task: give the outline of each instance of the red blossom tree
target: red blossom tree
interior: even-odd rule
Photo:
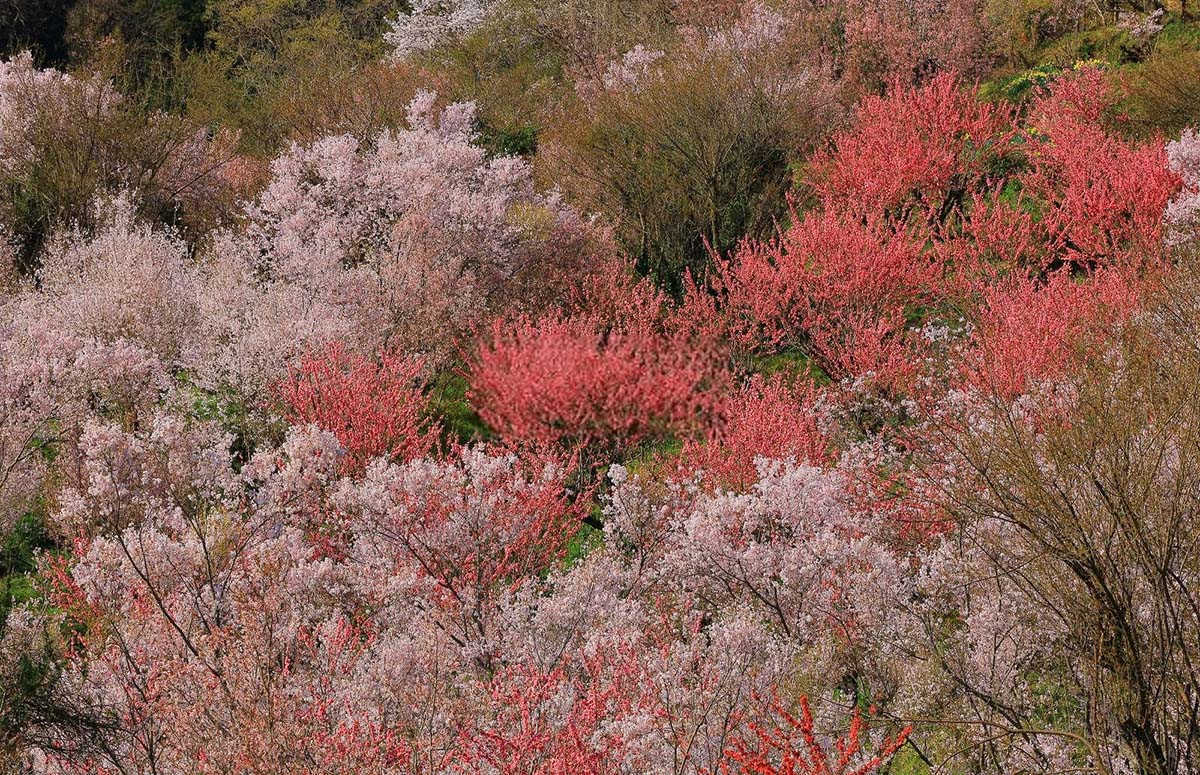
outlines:
[[[478,772],[481,764],[500,775],[607,775],[621,772],[624,753],[619,721],[623,715],[643,709],[653,700],[643,693],[636,661],[620,654],[579,659],[574,671],[561,666],[547,672],[519,664],[505,669],[493,678],[489,689],[492,717],[463,731],[458,754],[458,764],[463,772]]]
[[[967,383],[1010,399],[1026,391],[1035,380],[1058,377],[1066,371],[1081,353],[1080,348],[1094,348],[1107,340],[1117,322],[1125,319],[1138,304],[1144,282],[1116,270],[1101,271],[1091,278],[1077,279],[1061,269],[1044,282],[1022,276],[1012,277],[985,288],[974,337],[974,350],[963,365]]]
[[[835,741],[832,753],[818,738],[807,698],[800,697],[800,717],[793,716],[776,697],[770,705],[775,717],[773,725],[750,723],[753,736],[736,736],[726,752],[726,761],[722,763],[722,775],[866,775],[883,767],[908,738],[912,727],[906,727],[895,737],[882,741],[875,753],[869,757],[864,754],[862,740],[865,723],[860,713],[856,711],[846,734]]]
[[[1009,111],[999,106],[979,101],[974,91],[962,88],[956,76],[943,73],[921,88],[907,88],[895,82],[886,96],[866,96],[858,107],[855,126],[834,136],[832,149],[813,159],[810,183],[826,208],[875,218],[884,214],[905,217],[910,209],[937,214],[949,205],[951,193],[976,184],[987,175],[987,159],[1006,150],[1013,133]]]
[[[705,304],[698,294],[689,299],[693,319],[718,316],[736,349],[766,355],[798,348],[836,380],[868,378],[888,395],[909,394],[931,355],[930,338],[918,335],[919,323],[961,309],[977,326],[987,365],[971,364],[996,377],[1009,394],[1063,358],[1065,343],[1092,329],[1099,312],[1091,297],[1106,298],[1101,307],[1117,321],[1133,309],[1136,288],[1119,289],[1117,275],[1098,276],[1099,268],[1119,268],[1126,279],[1160,268],[1164,209],[1181,184],[1159,140],[1135,144],[1111,129],[1115,96],[1099,70],[1086,68],[1058,77],[1018,112],[982,103],[975,89],[962,89],[952,75],[940,75],[921,88],[894,86],[888,95],[864,99],[852,127],[836,135],[830,149],[813,160],[809,181],[821,204],[774,242],[745,244],[728,262],[718,262],[716,303]],[[1083,285],[1103,280],[1093,291],[1077,288],[1075,309],[1050,312],[1042,307],[1067,291],[1066,278],[1052,275],[1063,266],[1090,273]]]
[[[690,440],[683,448],[683,458],[687,468],[705,471],[713,483],[737,489],[748,487],[757,480],[756,458],[782,459],[791,457],[800,462],[818,463],[825,460],[829,450],[829,442],[821,428],[820,393],[811,383],[790,387],[777,376],[768,380],[756,376],[744,387],[726,397],[719,422],[704,441]]]
[[[371,458],[382,457],[409,461],[428,452],[437,439],[437,427],[424,428],[423,415],[427,402],[419,386],[422,367],[421,360],[385,352],[375,359],[350,351],[341,343],[336,343],[321,351],[303,356],[288,378],[277,386],[277,392],[286,405],[286,418],[293,424],[312,423],[334,435],[347,452],[342,464],[346,473],[360,473]]]
[[[1163,139],[1155,137],[1144,143],[1128,143],[1107,129],[1105,118],[1118,98],[1099,70],[1089,68],[1054,81],[1046,92],[1034,101],[1026,134],[1029,169],[1019,176],[1023,195],[1040,204],[1040,228],[1044,233],[1046,266],[1062,260],[1084,267],[1144,262],[1162,242],[1164,209],[1181,186],[1181,178],[1169,168]]]
[[[877,383],[889,389],[902,389],[916,372],[915,340],[906,333],[906,309],[932,303],[940,297],[945,269],[938,257],[924,253],[916,243],[879,225],[871,226],[829,210],[803,218],[778,241],[762,244],[747,243],[732,260],[719,266],[717,282],[723,294],[723,313],[729,322],[730,337],[738,348],[766,353],[798,347],[836,380],[872,372]]]
[[[508,442],[584,449],[585,455],[618,456],[645,440],[692,432],[703,424],[725,379],[711,344],[671,318],[664,297],[644,284],[624,289],[601,289],[589,300],[605,311],[556,314],[536,320],[524,317],[498,320],[484,337],[471,376],[470,396],[482,418]]]

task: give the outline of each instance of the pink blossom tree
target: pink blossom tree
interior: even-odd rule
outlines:
[[[1195,129],[1185,129],[1179,138],[1167,143],[1166,150],[1171,169],[1180,176],[1182,183],[1181,190],[1167,206],[1165,217],[1169,230],[1168,240],[1174,243],[1181,243],[1191,239],[1200,218],[1200,133]]]
[[[245,208],[245,231],[228,233],[218,241],[206,276],[204,349],[193,356],[209,380],[244,384],[260,394],[265,384],[280,378],[298,357],[341,338],[367,354],[382,349],[427,355],[434,364],[454,355],[461,338],[490,316],[507,310],[541,310],[611,255],[607,233],[550,194],[536,193],[529,164],[514,157],[489,158],[473,141],[474,105],[460,102],[435,111],[435,94],[421,91],[409,105],[409,129],[383,133],[368,144],[350,136],[332,136],[290,150],[272,162],[271,179],[259,197]]]

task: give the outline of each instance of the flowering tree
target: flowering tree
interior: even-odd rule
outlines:
[[[422,430],[425,401],[419,387],[421,361],[384,353],[377,363],[350,352],[340,343],[335,343],[322,352],[304,356],[290,377],[276,388],[286,405],[288,421],[295,425],[313,424],[334,434],[347,454],[342,462],[346,472],[361,472],[372,457],[411,460],[427,453],[436,440],[437,427]]]
[[[924,86],[912,88],[897,81],[886,96],[866,96],[858,105],[854,126],[834,135],[831,150],[816,157],[810,179],[825,208],[877,219],[889,215],[903,221],[913,210],[915,217],[945,217],[958,192],[985,182],[990,158],[1005,153],[1012,136],[1011,114],[1005,108],[978,100],[970,89],[964,89],[954,74],[940,74]]]
[[[1162,267],[1163,212],[1180,185],[1158,143],[1129,143],[1111,132],[1106,121],[1116,99],[1099,71],[1087,67],[1051,82],[1021,114],[981,102],[950,75],[939,75],[924,86],[909,88],[896,84],[888,95],[864,99],[852,127],[834,136],[830,150],[815,158],[809,180],[821,208],[798,218],[779,241],[746,244],[718,268],[716,306],[698,303],[693,318],[718,316],[736,348],[766,354],[798,349],[838,381],[870,379],[891,395],[910,394],[931,359],[928,337],[918,336],[916,322],[932,320],[961,332],[960,317],[975,325],[977,345],[991,353],[983,357],[999,368],[998,357],[1012,357],[1006,369],[1033,372],[1061,360],[1069,333],[1049,331],[1128,314],[1136,304],[1139,273],[1156,274]],[[1060,311],[1057,325],[1045,320],[1046,335],[1014,335],[1007,340],[1028,350],[1023,357],[978,337],[1004,337],[997,319],[1006,309],[1032,326],[1032,316],[1033,289],[1045,287],[1048,294],[1067,292],[1072,282],[1053,273],[1065,266],[1087,277],[1077,292],[1080,313]],[[1023,380],[1003,378],[1009,391]]]
[[[455,460],[441,461],[422,459],[401,465],[385,465],[381,459],[369,466],[361,486],[345,488],[338,499],[342,509],[349,510],[357,540],[353,552],[379,572],[393,576],[390,585],[404,584],[409,604],[430,616],[462,652],[485,670],[495,670],[492,638],[496,638],[498,600],[511,588],[546,570],[564,554],[567,542],[582,518],[582,505],[575,503],[561,481],[565,472],[549,464],[530,470],[513,455],[491,456],[481,449],[462,449]]]
[[[1024,277],[1012,278],[986,288],[975,335],[975,351],[963,365],[967,381],[977,387],[1012,398],[1030,389],[1036,380],[1051,380],[1062,375],[1090,349],[1093,353],[1106,339],[1113,321],[1127,318],[1137,307],[1141,294],[1138,282],[1124,273],[1114,270],[1101,272],[1086,282],[1075,281],[1066,271],[1057,271],[1043,284]]]
[[[682,456],[687,467],[702,471],[720,486],[738,489],[752,486],[757,479],[756,458],[793,459],[799,462],[816,464],[824,460],[829,452],[829,442],[822,428],[824,418],[821,411],[819,393],[811,384],[790,388],[778,377],[768,380],[757,377],[726,398],[719,422],[704,441],[690,440],[684,445]]]
[[[138,218],[129,195],[119,195],[94,202],[96,228],[88,232],[78,228],[53,236],[49,241],[36,274],[36,290],[23,298],[30,315],[36,315],[43,328],[106,342],[124,340],[138,345],[157,355],[168,368],[178,368],[185,364],[185,354],[199,335],[196,299],[202,295],[194,265],[189,258],[187,246],[175,233],[160,231]]]
[[[1144,261],[1158,247],[1163,236],[1163,210],[1179,188],[1179,177],[1168,167],[1166,153],[1158,140],[1139,144],[1126,143],[1107,131],[1103,119],[1118,98],[1099,70],[1084,69],[1075,74],[1055,80],[1033,103],[1027,133],[1031,161],[1029,169],[1018,177],[1025,193],[1044,206],[1039,228],[1044,234],[1046,266],[1063,260],[1084,267]]]
[[[623,454],[644,440],[687,434],[700,425],[724,376],[712,345],[677,322],[667,309],[665,297],[644,283],[607,289],[613,294],[589,303],[612,305],[603,311],[559,314],[539,319],[498,320],[483,341],[471,378],[471,397],[483,417],[506,441],[583,448],[589,456],[602,459]]]
[[[622,715],[638,711],[645,700],[638,697],[636,662],[617,656],[615,660],[600,656],[584,660],[576,676],[569,676],[563,666],[545,674],[524,666],[509,667],[494,678],[490,685],[491,704],[486,719],[465,730],[458,765],[463,772],[493,772],[497,775],[556,775],[577,772],[586,775],[604,775],[621,771],[623,741],[619,731]],[[618,666],[614,671],[609,663],[616,662]]]
[[[832,757],[814,733],[814,721],[807,698],[800,697],[800,717],[795,717],[775,698],[770,702],[777,723],[772,727],[751,724],[753,738],[736,737],[726,754],[727,761],[722,764],[722,773],[736,772],[760,775],[866,775],[885,766],[893,755],[905,742],[912,729],[907,727],[894,737],[883,741],[871,757],[862,756],[862,736],[864,724],[861,714],[856,711],[846,734],[833,743],[837,754]]]
[[[426,354],[434,365],[453,354],[460,337],[491,315],[510,310],[540,311],[609,257],[606,231],[561,203],[556,196],[535,193],[529,164],[513,157],[490,158],[473,141],[474,105],[460,102],[435,112],[433,93],[421,92],[410,103],[407,130],[385,132],[368,144],[350,136],[325,137],[306,147],[294,147],[272,163],[271,179],[259,197],[245,208],[246,229],[219,239],[205,278],[207,291],[200,300],[207,321],[201,344],[211,349],[195,356],[205,382],[228,382],[259,393],[304,353],[320,349],[335,340],[352,341],[365,354],[383,349]]]
[[[154,171],[39,243],[35,270],[0,273],[0,528],[43,520],[57,547],[41,557],[35,597],[0,613],[0,747],[36,772],[569,775],[859,775],[882,770],[905,743],[932,768],[1004,773],[1076,768],[1161,774],[1196,771],[1197,629],[1195,405],[1198,284],[1185,249],[1197,185],[1193,131],[1168,144],[1122,137],[1114,92],[1092,67],[1058,75],[1016,107],[990,105],[945,70],[975,44],[976,3],[875,3],[780,4],[708,2],[636,8],[669,22],[641,43],[593,27],[626,9],[536,1],[519,15],[536,41],[573,33],[577,108],[587,118],[551,138],[548,171],[613,218],[635,257],[620,261],[607,228],[536,186],[530,163],[476,146],[474,106],[417,94],[399,131],[319,137],[279,155],[262,190],[209,242],[191,242],[138,216],[147,190],[201,170],[220,144],[203,135],[164,150]],[[25,58],[0,63],[0,176],[23,176],[46,160],[36,124],[71,126],[73,98],[90,95],[101,118],[125,105],[104,83],[38,70]],[[806,166],[800,197],[768,196],[791,180],[812,127],[792,119],[833,96],[835,79],[887,82]],[[391,40],[403,56],[461,35],[485,16],[482,3],[416,3]],[[457,366],[467,386],[455,410],[477,410],[499,444],[443,447],[427,381]],[[808,56],[791,45],[831,23],[845,49]],[[844,712],[867,705],[898,734],[871,747],[863,717]],[[20,110],[26,94],[41,95],[41,113]]]
[[[831,4],[837,13],[836,18],[844,24],[844,49],[840,52],[848,78],[867,88],[883,80],[907,84],[948,72],[976,74],[985,71],[991,57],[988,38],[995,33],[985,16],[983,3],[972,0],[931,0],[867,2],[847,0]]]
[[[768,352],[798,348],[835,380],[871,372],[883,387],[894,389],[903,387],[915,374],[913,342],[906,333],[906,309],[935,302],[943,293],[941,286],[945,270],[936,256],[924,255],[912,241],[887,229],[865,225],[830,212],[805,216],[777,242],[764,244],[749,243],[719,269],[723,308],[734,344],[746,350]]]
[[[0,60],[0,180],[11,193],[0,204],[0,223],[18,242],[18,259],[25,271],[36,267],[46,237],[72,224],[91,224],[90,201],[110,191],[127,190],[141,215],[153,217],[166,213],[197,237],[221,221],[232,202],[233,188],[224,173],[234,155],[237,133],[223,132],[212,134],[181,116],[149,111],[122,95],[111,80],[96,73],[85,77],[35,67],[29,51],[8,59]]]
[[[905,582],[903,570],[888,547],[893,526],[882,513],[855,509],[841,472],[788,461],[760,460],[760,477],[749,492],[702,494],[684,485],[667,500],[648,494],[640,480],[619,467],[612,471],[614,490],[605,529],[625,544],[649,553],[642,562],[651,566],[660,583],[719,609],[750,606],[767,626],[776,628],[794,643],[807,643],[833,632],[851,640],[883,622]]]
[[[312,607],[320,560],[312,564],[289,515],[302,512],[337,464],[336,446],[323,437],[293,438],[282,474],[264,485],[259,509],[243,510],[239,479],[230,466],[227,438],[210,428],[188,428],[179,420],[163,417],[144,435],[127,434],[112,426],[93,424],[83,434],[78,488],[67,492],[53,521],[64,534],[78,536],[73,563],[62,570],[55,595],[62,609],[70,612],[84,624],[68,665],[86,677],[84,692],[115,721],[112,747],[103,753],[110,765],[215,772],[241,765],[271,772],[303,767],[316,730],[337,728],[339,718],[313,718],[311,727],[299,722],[307,701],[295,681],[311,677],[285,666],[315,656],[318,664],[342,649],[333,638],[330,652],[307,654],[300,635],[310,628],[335,625],[337,620]],[[244,474],[265,471],[269,464],[262,458]],[[294,584],[287,595],[275,583]],[[67,770],[74,762],[69,758],[58,765]]]
[[[1166,150],[1171,169],[1180,176],[1182,183],[1181,191],[1168,205],[1165,218],[1171,230],[1168,237],[1171,242],[1178,243],[1187,241],[1200,220],[1200,133],[1195,129],[1185,129],[1179,139],[1167,143]]]
[[[401,58],[434,48],[473,31],[483,23],[489,10],[489,0],[416,0],[408,12],[401,12],[396,18],[389,21],[390,30],[384,34],[385,41],[392,46],[392,58]]]
[[[0,495],[4,502],[6,524],[30,506],[49,461],[61,444],[74,442],[86,420],[97,415],[128,425],[148,418],[170,388],[170,373],[181,366],[184,352],[198,330],[195,311],[190,302],[197,289],[184,244],[172,235],[158,232],[136,219],[132,202],[124,195],[96,205],[105,212],[90,235],[77,228],[51,238],[33,283],[19,283],[0,299],[0,358],[4,374],[0,397]]]
[[[53,422],[55,411],[52,389],[59,369],[66,368],[60,359],[49,359],[45,350],[31,346],[32,342],[6,338],[0,341],[0,421],[0,532],[6,532],[33,503],[41,487],[47,468],[42,447],[53,435]]]

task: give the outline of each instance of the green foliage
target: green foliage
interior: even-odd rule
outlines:
[[[568,541],[563,566],[569,569],[583,559],[593,550],[603,544],[604,532],[593,524],[585,523],[579,529]],[[598,504],[593,506],[591,517],[598,522],[602,514]]]
[[[446,49],[417,58],[439,74],[440,87],[449,99],[475,101],[479,114],[484,145],[496,153],[506,139],[511,147],[534,141],[549,113],[570,85],[564,73],[564,53],[536,34],[533,20],[524,17],[522,9],[516,8]]]
[[[1061,0],[984,0],[984,15],[992,37],[995,53],[1007,68],[1028,68],[1044,60],[1044,48],[1064,36],[1075,34],[1086,28],[1086,15],[1091,12],[1077,3]]]
[[[206,15],[206,0],[78,0],[71,11],[68,22],[68,36],[73,60],[89,61],[101,54],[100,48],[116,45],[124,62],[119,72],[120,82],[126,92],[139,95],[151,104],[164,107],[172,103],[173,71],[179,57],[202,47],[207,32]]]
[[[1144,46],[1133,39],[1128,32],[1114,25],[1095,27],[1067,34],[1051,42],[1038,53],[1040,63],[1068,67],[1081,60],[1097,60],[1113,65],[1139,61],[1144,55]]]
[[[20,518],[12,529],[0,542],[0,575],[7,576],[15,574],[31,573],[36,568],[35,555],[37,551],[54,549],[57,545],[47,530],[40,510],[27,513]]]
[[[464,375],[456,371],[446,370],[437,375],[430,384],[428,390],[429,402],[427,412],[428,417],[441,423],[443,431],[443,444],[455,442],[465,444],[488,440],[493,434],[467,400],[468,381]]]
[[[7,535],[0,538],[0,623],[4,620],[11,608],[35,599],[37,595],[33,575],[37,568],[36,557],[40,551],[53,551],[59,547],[47,531],[41,510],[22,515]]]
[[[1200,22],[1183,20],[1179,18],[1170,18],[1155,40],[1155,53],[1170,53],[1189,50],[1193,51],[1200,50]]]
[[[310,84],[327,83],[330,76],[350,71],[381,58],[386,17],[396,10],[395,3],[381,0],[345,4],[336,0],[210,0],[204,17],[208,29],[205,49],[179,63],[189,112],[203,122],[242,129],[242,149],[250,154],[272,156],[286,144],[291,127],[278,119],[277,111],[296,92],[311,92]]]
[[[910,742],[899,749],[886,769],[887,775],[931,775],[932,769],[921,757],[914,744]]]
[[[1153,53],[1140,65],[1129,70],[1127,77],[1129,92],[1128,109],[1137,126],[1145,133],[1160,132],[1175,136],[1183,128],[1200,124],[1200,24],[1186,24],[1178,22],[1167,26],[1161,34]]]
[[[281,421],[246,403],[244,398],[231,389],[209,390],[201,388],[192,383],[187,374],[179,374],[176,378],[187,401],[187,410],[190,416],[198,420],[217,423],[227,432],[233,435],[231,447],[234,463],[239,466],[249,460],[260,443],[277,443],[283,440],[287,427]]]
[[[560,109],[573,98],[576,77],[593,74],[603,61],[638,44],[653,46],[672,35],[672,5],[662,0],[501,0],[498,10],[480,29],[437,50],[414,57],[444,96],[454,100],[475,101],[481,121],[481,142],[493,154],[531,155],[538,150],[540,135],[561,120]]]
[[[1012,102],[1019,102],[1037,89],[1047,85],[1062,72],[1063,68],[1053,64],[1040,64],[1013,75],[1002,76],[985,82],[980,89],[980,97],[989,100],[1006,100]]]
[[[1125,107],[1133,121],[1131,125],[1143,135],[1161,132],[1169,136],[1177,134],[1182,128],[1200,123],[1200,23],[1169,18],[1162,31],[1149,42],[1136,41],[1115,25],[1086,27],[1044,40],[1042,44],[1029,51],[1025,61],[1030,65],[1019,71],[1004,70],[983,83],[979,92],[986,99],[1019,102],[1035,90],[1046,85],[1062,72],[1083,62],[1113,70],[1115,83],[1129,92]]]
[[[512,129],[496,128],[485,125],[480,130],[478,142],[494,156],[516,156],[531,157],[537,152],[537,128],[531,124],[523,124]]]
[[[46,180],[45,170],[39,164],[21,178],[10,178],[4,181],[8,208],[6,219],[17,244],[17,264],[20,269],[32,269],[59,215],[58,195],[50,181]]]
[[[10,668],[0,679],[4,681],[0,686],[0,762],[4,762],[10,751],[20,751],[22,736],[34,725],[30,722],[69,718],[76,712],[56,701],[54,690],[61,672],[55,651],[48,640],[10,661]],[[4,620],[0,617],[0,633],[3,632]]]
[[[686,272],[702,278],[710,263],[712,252],[727,254],[745,237],[768,237],[786,211],[784,193],[791,184],[794,158],[804,155],[831,119],[828,106],[813,104],[820,98],[805,90],[795,94],[795,101],[780,102],[768,92],[773,66],[765,57],[752,68],[718,55],[684,55],[665,64],[661,73],[632,89],[603,90],[584,104],[576,105],[549,134],[542,160],[546,173],[588,210],[605,213],[614,219],[618,238],[636,261],[637,270],[671,293],[680,294]]]
[[[820,385],[831,385],[831,379],[814,360],[800,350],[787,350],[764,356],[754,356],[754,360],[749,365],[748,372],[760,374],[766,377],[781,374],[791,383],[802,380],[812,381]]]
[[[676,438],[667,438],[641,444],[622,463],[632,475],[652,473],[664,460],[672,458],[679,454],[683,448],[683,440]]]

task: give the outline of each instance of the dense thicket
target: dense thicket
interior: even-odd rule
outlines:
[[[1200,452],[1196,433],[1200,363],[1200,31],[1187,5],[1056,1],[474,0],[117,3],[87,0],[6,10],[0,6],[0,772],[507,775],[823,775],[1086,772],[1107,775],[1200,774]]]

